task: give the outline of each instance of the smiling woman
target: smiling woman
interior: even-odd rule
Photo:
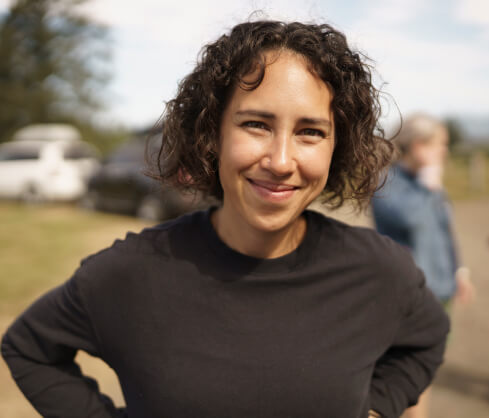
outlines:
[[[231,98],[221,118],[219,153],[219,172],[223,195],[223,207],[216,211],[212,219],[216,231],[227,244],[238,251],[252,256],[269,258],[281,256],[291,251],[302,241],[306,226],[301,214],[305,209],[322,191],[326,184],[335,141],[332,125],[331,94],[327,86],[307,68],[307,61],[301,56],[288,51],[265,54],[265,62],[269,62],[263,80],[257,88],[252,90],[237,89]],[[256,74],[250,73],[245,79],[253,78]]]
[[[2,352],[24,394],[44,417],[153,417],[244,418],[254,417],[335,418],[398,417],[407,406],[414,404],[442,361],[449,320],[426,286],[424,278],[404,248],[368,229],[351,227],[306,209],[321,193],[326,203],[339,207],[347,198],[364,207],[376,188],[381,171],[389,161],[392,146],[383,137],[378,121],[378,95],[360,55],[349,49],[345,36],[328,25],[260,21],[243,23],[205,48],[195,70],[183,80],[175,99],[169,103],[163,119],[162,144],[149,174],[182,188],[202,191],[218,199],[219,205],[128,236],[105,250],[86,259],[70,280],[33,304],[9,329],[2,342]],[[100,392],[94,380],[83,375],[72,359],[79,348],[102,358],[117,372],[127,405],[118,409]]]

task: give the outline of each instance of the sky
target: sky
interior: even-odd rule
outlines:
[[[322,23],[329,23],[346,34],[351,46],[372,58],[376,70],[375,83],[390,95],[384,102],[384,111],[387,124],[395,124],[399,118],[396,106],[404,116],[414,111],[425,111],[440,117],[454,116],[489,117],[489,1],[485,0],[299,0],[260,0],[248,1],[222,0],[185,0],[179,1],[151,0],[92,0],[83,6],[83,11],[93,19],[109,26],[111,31],[113,58],[111,66],[114,76],[107,89],[107,110],[98,114],[98,120],[103,124],[142,128],[153,124],[163,111],[165,102],[174,96],[178,82],[194,67],[199,49],[250,16],[253,11],[260,10],[264,18]],[[0,13],[5,12],[11,0],[0,0]]]

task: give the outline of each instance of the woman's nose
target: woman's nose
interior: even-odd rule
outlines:
[[[263,160],[263,164],[264,168],[270,171],[277,176],[284,176],[294,172],[296,161],[295,163],[294,147],[291,136],[284,133],[281,134],[274,136],[269,144],[266,155]]]

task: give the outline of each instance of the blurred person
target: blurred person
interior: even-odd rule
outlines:
[[[350,197],[365,208],[392,153],[392,146],[378,129],[379,93],[372,84],[370,72],[361,55],[351,50],[343,34],[328,25],[256,21],[243,23],[204,48],[196,67],[181,83],[175,99],[169,102],[163,119],[162,143],[151,176],[183,188],[202,191],[220,200],[220,205],[118,239],[111,247],[85,259],[70,280],[39,299],[13,323],[2,340],[2,353],[20,389],[42,415],[52,417],[196,417],[200,418],[303,417],[398,417],[406,407],[414,404],[441,364],[449,325],[446,314],[425,285],[424,276],[403,247],[369,229],[348,226],[305,208],[322,193],[325,202],[339,206]],[[127,407],[118,409],[99,389],[95,380],[83,375],[73,359],[79,349],[103,359],[117,372]]]
[[[452,227],[451,210],[442,182],[445,161],[448,151],[448,131],[442,122],[426,114],[418,113],[409,117],[404,121],[396,138],[396,143],[399,153],[399,160],[390,168],[384,188],[378,191],[372,200],[372,206],[375,223],[378,231],[410,249],[416,263],[426,276],[427,284],[448,312],[454,298],[466,303],[473,298],[474,292],[468,268],[459,265]],[[416,407],[410,408],[406,413],[406,417],[419,418],[428,418],[429,390],[427,390]]]

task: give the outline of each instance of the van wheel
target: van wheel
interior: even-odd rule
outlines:
[[[157,221],[165,219],[165,212],[161,202],[157,197],[151,196],[146,196],[142,201],[139,206],[137,210],[136,216],[141,219],[152,221]]]
[[[20,199],[21,197],[21,201],[27,204],[38,204],[44,202],[45,200],[43,196],[38,187],[32,184],[27,186],[21,194]]]

